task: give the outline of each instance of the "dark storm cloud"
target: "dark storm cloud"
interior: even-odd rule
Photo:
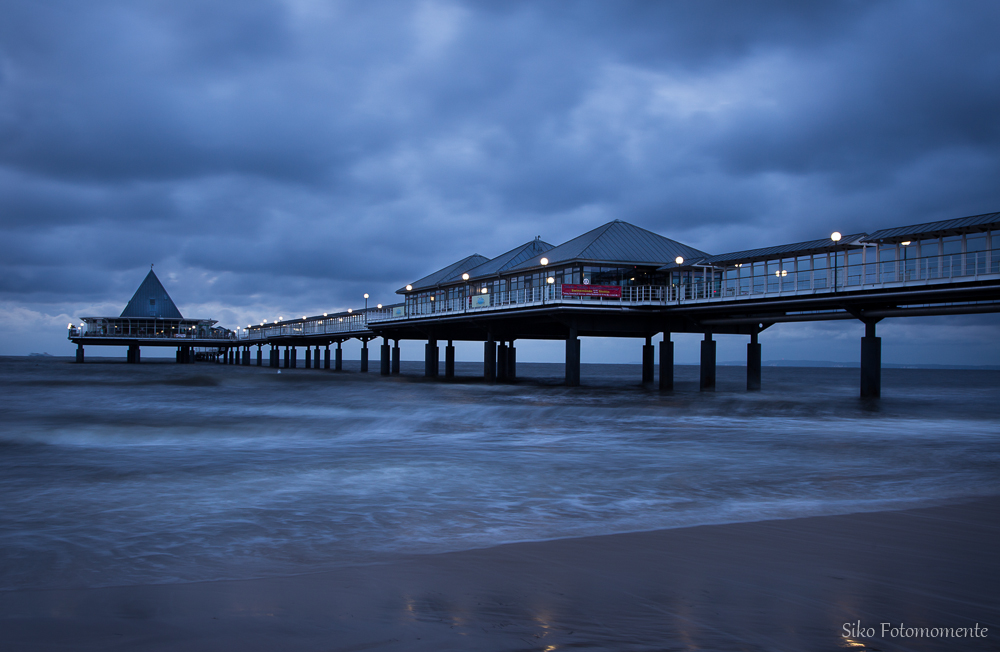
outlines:
[[[621,218],[714,252],[821,237],[832,230],[855,231],[998,210],[1000,168],[1000,9],[995,3],[873,2],[804,3],[798,2],[441,2],[379,3],[290,1],[284,2],[5,2],[0,32],[0,298],[12,301],[124,301],[151,262],[174,273],[190,303],[330,308],[355,304],[364,290],[389,301],[396,287],[474,252],[493,256],[538,235],[556,244],[610,219]]]

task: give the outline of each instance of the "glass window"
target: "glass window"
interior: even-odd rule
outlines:
[[[961,253],[962,247],[961,236],[951,236],[943,239],[942,244],[943,249],[942,253],[946,255]]]

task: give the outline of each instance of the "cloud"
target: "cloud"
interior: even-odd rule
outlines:
[[[937,2],[579,3],[417,1],[391,4],[297,0],[256,2],[35,2],[11,0],[0,25],[0,298],[36,312],[37,305],[124,304],[150,264],[174,276],[190,302],[236,316],[279,309],[307,312],[355,305],[363,291],[391,302],[395,288],[474,252],[492,257],[537,235],[557,244],[611,219],[623,219],[714,253],[821,237],[833,230],[858,231],[998,210],[1000,160],[1000,8],[986,0],[955,6]]]

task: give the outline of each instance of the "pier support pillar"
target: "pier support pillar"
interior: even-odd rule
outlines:
[[[861,398],[879,398],[881,383],[881,338],[876,336],[876,326],[877,320],[865,322],[866,334],[862,339],[861,360]]]
[[[646,341],[642,348],[642,380],[643,384],[654,382],[655,369],[654,368],[655,348],[652,344],[652,338],[647,335]]]
[[[484,378],[487,383],[491,384],[496,382],[497,378],[497,342],[489,338],[484,344]]]
[[[674,387],[674,344],[670,338],[671,336],[669,332],[664,332],[663,340],[660,345],[659,360],[659,391],[673,391]]]
[[[446,379],[452,379],[455,375],[455,348],[453,344],[453,340],[448,340],[445,350],[445,375]]]
[[[261,367],[262,365],[262,345],[258,344],[258,348],[256,358],[256,366]]]
[[[251,362],[251,358],[250,347],[246,346],[241,354],[243,359],[242,364],[245,366],[250,366]]]
[[[179,364],[183,362],[182,355],[182,347],[178,347],[176,351],[175,358],[175,362]]]
[[[701,344],[700,373],[700,391],[714,391],[716,387],[716,343],[712,338],[712,333],[705,333],[705,337]]]
[[[368,340],[363,338],[361,339],[362,345],[360,367],[360,372],[367,373],[369,369],[368,361],[369,362]]]
[[[76,353],[76,363],[84,363],[84,348],[82,344],[78,342]]]
[[[513,340],[511,340],[507,349],[507,377],[508,381],[512,381],[516,380],[516,351]]]
[[[309,369],[312,367],[312,346],[306,346],[304,354],[304,368]]]
[[[276,368],[279,366],[279,352],[278,347],[272,344],[269,354],[269,367]]]
[[[565,370],[566,385],[573,387],[580,385],[580,343],[577,329],[572,327],[566,341],[566,347]]]
[[[284,352],[284,368],[289,369],[291,364],[290,359],[290,347],[286,346]]]
[[[392,348],[391,374],[396,375],[400,373],[400,353],[399,340],[394,340],[394,344]]]
[[[329,344],[325,345],[324,358],[324,369],[328,371],[331,367],[331,361],[330,348]]]
[[[751,341],[747,345],[747,391],[761,391],[761,346],[758,340],[758,332],[751,333]]]
[[[428,340],[425,346],[425,377],[432,378],[436,378],[438,375],[439,362],[438,361],[438,349],[437,340]]]
[[[506,342],[501,340],[497,344],[496,371],[496,377],[498,382],[506,382],[508,379],[508,367],[507,346]]]
[[[298,358],[297,353],[297,349],[295,346],[291,346],[290,357],[291,368],[297,368],[297,360]]]
[[[343,367],[343,361],[342,342],[338,340],[337,347],[335,353],[335,371],[342,371]]]
[[[383,376],[391,374],[391,353],[388,338],[383,338],[383,343],[380,348],[380,372]]]

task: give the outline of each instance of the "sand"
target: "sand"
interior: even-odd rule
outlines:
[[[403,558],[397,561],[293,577],[183,584],[0,593],[0,650],[314,650],[318,651],[487,650],[1000,650],[1000,496],[931,508],[710,526],[506,545],[487,549]],[[897,637],[844,638],[846,623],[867,628],[886,622],[907,627],[987,627],[986,638]]]

